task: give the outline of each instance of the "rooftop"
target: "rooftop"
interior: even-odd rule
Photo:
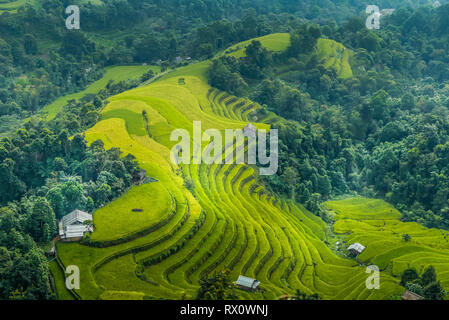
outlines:
[[[261,281],[244,276],[240,275],[238,278],[238,280],[236,282],[237,285],[253,289],[255,289],[259,286],[260,282]]]
[[[247,133],[251,134],[256,132],[257,130],[257,128],[251,123],[249,123],[249,124],[245,126],[243,130],[245,132],[243,133]]]
[[[92,227],[84,224],[85,221],[92,221],[92,215],[86,212],[79,210],[75,210],[62,218],[59,224],[59,235],[63,238],[72,238],[83,237],[84,233],[93,231]]]
[[[411,291],[407,290],[406,290],[402,297],[402,300],[422,300],[425,299],[421,296]]]
[[[366,247],[362,245],[359,243],[355,243],[351,245],[348,248],[348,250],[353,250],[359,253],[363,252],[364,251]]]
[[[88,220],[92,220],[92,215],[86,212],[76,209],[62,218],[62,223],[64,228],[69,225],[71,225],[77,222],[82,223],[83,223]]]

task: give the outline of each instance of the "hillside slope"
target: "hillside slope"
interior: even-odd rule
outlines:
[[[156,66],[115,66],[106,68],[104,76],[90,85],[84,90],[79,92],[63,96],[43,108],[40,112],[40,114],[45,114],[46,120],[52,120],[62,108],[65,105],[71,100],[75,99],[75,100],[79,99],[88,94],[97,94],[100,90],[105,88],[110,81],[117,82],[130,79],[136,79],[149,70],[153,70],[155,73],[160,71],[160,67]]]
[[[229,268],[235,279],[241,274],[259,279],[263,290],[254,294],[239,292],[240,299],[275,299],[285,293],[293,293],[298,289],[309,294],[316,293],[326,299],[387,299],[402,292],[394,278],[385,273],[381,277],[383,285],[380,290],[368,290],[365,285],[366,277],[365,268],[357,266],[356,261],[336,256],[324,243],[328,229],[325,223],[298,204],[275,198],[256,182],[254,168],[244,165],[174,165],[169,158],[169,151],[173,144],[168,137],[173,129],[182,128],[192,132],[192,121],[201,120],[203,130],[214,128],[222,131],[228,128],[244,128],[252,111],[257,105],[247,100],[234,97],[210,87],[205,79],[209,61],[182,68],[147,86],[125,92],[109,99],[109,104],[103,111],[103,120],[86,132],[86,139],[91,142],[101,138],[106,148],[119,147],[125,154],[132,153],[150,176],[158,180],[152,183],[156,189],[166,190],[172,200],[163,202],[153,212],[161,216],[159,222],[148,225],[126,226],[127,234],[100,231],[107,225],[115,225],[116,230],[135,214],[132,210],[137,203],[119,199],[122,218],[114,219],[112,208],[110,221],[105,214],[94,213],[94,221],[97,229],[92,236],[92,247],[75,243],[58,243],[59,258],[64,265],[74,264],[80,267],[82,278],[81,289],[76,291],[84,300],[110,296],[104,292],[127,294],[132,298],[138,291],[150,298],[178,299],[182,297],[193,298],[198,287],[198,281],[203,275]],[[153,208],[145,207],[145,215],[151,216]],[[145,129],[144,110],[147,116],[148,130]],[[162,205],[166,214],[157,213]],[[186,181],[191,181],[191,187],[186,188]],[[256,124],[260,128],[268,128],[263,124]],[[135,187],[130,193],[141,187]]]
[[[360,242],[368,248],[357,258],[362,262],[375,264],[382,270],[387,270],[391,275],[400,276],[406,268],[414,268],[421,274],[428,266],[433,265],[444,288],[449,289],[449,232],[438,229],[428,229],[414,222],[408,223],[399,221],[401,214],[391,206],[380,200],[375,200],[359,198],[337,201],[331,201],[326,203],[327,208],[336,212],[336,221],[334,228],[335,232],[341,234],[348,234],[345,240],[349,243]],[[410,240],[404,241],[404,234],[410,235]]]
[[[342,44],[330,39],[320,38],[317,44],[316,53],[318,58],[318,62],[327,69],[333,69],[338,77],[344,79],[349,78],[353,75],[350,62],[353,52],[342,45]],[[286,50],[290,44],[290,34],[286,33],[276,33],[242,42],[237,44],[218,54],[217,57],[225,55],[233,56],[237,58],[245,57],[245,48],[253,41],[258,41],[268,50],[272,52],[281,52]]]
[[[257,182],[257,174],[253,167],[245,165],[175,165],[170,160],[170,150],[176,142],[170,141],[170,133],[175,129],[184,128],[192,135],[192,121],[202,121],[202,131],[214,128],[220,130],[240,128],[253,121],[252,113],[260,107],[250,100],[236,97],[211,87],[207,82],[207,71],[212,62],[206,61],[175,70],[146,86],[137,88],[112,97],[102,112],[102,121],[86,132],[86,138],[90,143],[101,138],[106,148],[119,147],[125,154],[132,153],[149,175],[158,181],[136,187],[120,199],[94,213],[95,230],[89,246],[76,243],[58,243],[60,262],[65,265],[74,264],[80,267],[83,277],[81,289],[76,291],[82,299],[112,298],[118,295],[129,299],[154,298],[194,298],[200,277],[229,267],[235,280],[241,274],[260,279],[262,291],[257,293],[237,292],[242,299],[274,299],[286,293],[294,293],[296,289],[309,293],[318,293],[323,299],[388,299],[397,297],[405,290],[398,285],[398,277],[407,268],[414,267],[420,272],[430,265],[434,266],[443,286],[449,289],[449,240],[447,231],[425,228],[415,223],[403,223],[399,212],[383,201],[359,198],[326,202],[326,207],[334,212],[335,223],[333,231],[346,241],[345,246],[359,241],[367,249],[355,260],[344,257],[345,249],[332,250],[327,246],[331,232],[326,224],[299,204],[276,198]],[[333,41],[321,39],[318,46],[319,58],[329,67],[340,71],[340,77],[350,77],[350,52],[344,57],[345,47]],[[365,266],[376,264],[381,270],[381,289],[369,291],[365,285],[366,277]],[[258,39],[271,51],[282,50],[285,35],[273,35]],[[269,123],[283,120],[271,113],[254,124],[259,128],[269,128]],[[241,55],[247,42],[236,46],[226,53]],[[133,208],[143,208],[143,213],[132,212]],[[404,234],[411,236],[409,241],[404,240]]]

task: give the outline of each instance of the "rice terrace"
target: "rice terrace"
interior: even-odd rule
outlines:
[[[169,138],[171,130],[179,128],[192,132],[192,121],[202,120],[203,130],[210,128],[242,128],[254,120],[252,113],[260,107],[250,100],[240,99],[211,87],[207,81],[206,73],[211,62],[205,61],[175,70],[148,85],[111,97],[102,112],[102,120],[84,134],[90,143],[101,138],[106,148],[120,148],[123,154],[132,153],[146,173],[157,181],[132,188],[126,195],[94,213],[93,218],[95,229],[88,244],[57,242],[59,267],[71,265],[79,266],[82,277],[80,288],[69,294],[61,283],[63,272],[54,262],[52,266],[60,298],[95,299],[194,299],[201,277],[228,268],[235,279],[241,274],[260,280],[260,290],[256,292],[238,291],[238,299],[275,299],[298,289],[307,294],[318,293],[323,299],[388,299],[400,297],[403,291],[396,280],[403,270],[412,266],[420,270],[431,264],[441,271],[438,275],[445,287],[449,287],[449,272],[445,272],[449,263],[449,245],[446,231],[425,228],[413,223],[401,223],[398,211],[381,200],[358,198],[327,202],[326,207],[334,213],[335,224],[331,227],[299,203],[274,196],[258,183],[254,168],[248,165],[228,164],[175,165],[170,160],[169,151],[174,143]],[[368,246],[355,262],[335,248],[336,239],[347,243],[360,242]],[[381,289],[369,291],[365,285],[367,276],[365,269],[371,263],[381,268]],[[260,42],[272,50],[286,49],[282,39],[288,35],[279,34],[260,38]],[[284,120],[271,114],[253,123],[259,128],[269,128],[272,123]],[[341,45],[320,41],[322,59],[334,55],[331,50]],[[410,233],[412,241],[405,243],[402,236]],[[132,213],[134,207],[144,208],[142,213]],[[336,61],[325,63],[326,67],[335,67]],[[350,71],[341,71],[343,76],[350,76]],[[178,79],[183,78],[185,83],[180,85]]]
[[[337,302],[345,312],[360,315],[343,304],[371,300],[380,311],[383,304],[399,305],[401,301],[449,301],[449,0],[379,0],[368,4],[364,1],[260,0],[0,0],[0,301],[7,300],[17,312],[16,300],[54,301],[60,307],[66,302],[108,304],[124,312],[131,310],[114,301],[128,300],[153,312],[162,311],[167,318],[259,316],[269,318],[294,310]]]

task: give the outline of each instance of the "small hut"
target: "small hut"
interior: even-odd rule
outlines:
[[[81,240],[85,233],[93,231],[93,227],[86,222],[93,220],[92,215],[86,212],[79,210],[75,210],[63,217],[59,223],[59,235],[62,240],[70,241],[74,241]]]
[[[423,300],[425,299],[421,296],[411,291],[407,290],[406,290],[402,297],[402,300]]]
[[[351,254],[356,256],[362,253],[362,252],[367,248],[359,243],[354,243],[348,247],[348,250]]]
[[[244,276],[240,275],[238,278],[237,282],[236,280],[236,285],[241,289],[246,291],[253,292],[257,291],[260,284],[260,281]]]

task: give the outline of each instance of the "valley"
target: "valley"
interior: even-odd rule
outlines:
[[[365,286],[366,277],[365,268],[352,259],[336,254],[324,243],[331,231],[329,226],[298,203],[272,195],[259,183],[252,167],[245,165],[175,165],[170,162],[169,151],[174,142],[169,140],[169,134],[175,127],[192,131],[191,121],[202,120],[204,130],[211,128],[243,128],[248,122],[250,113],[257,105],[211,88],[207,82],[206,72],[209,61],[181,68],[146,86],[133,89],[108,99],[109,103],[102,112],[102,120],[84,134],[89,143],[101,138],[106,148],[119,147],[125,154],[132,153],[149,176],[158,180],[145,186],[134,187],[127,195],[93,214],[96,229],[92,235],[92,245],[72,243],[57,243],[59,260],[65,266],[73,264],[79,266],[83,278],[80,289],[75,292],[83,299],[97,299],[118,292],[124,297],[133,297],[137,292],[148,299],[167,299],[194,298],[199,279],[204,275],[229,268],[234,279],[243,274],[261,280],[261,291],[257,293],[238,292],[239,299],[276,299],[284,294],[293,294],[296,288],[309,294],[318,293],[323,299],[397,299],[403,292],[396,278],[404,268],[412,265],[423,269],[427,261],[436,263],[443,253],[436,253],[433,258],[419,252],[434,252],[435,240],[440,239],[440,247],[449,248],[441,235],[446,233],[399,222],[400,213],[380,200],[354,199],[326,203],[326,207],[337,212],[334,233],[349,234],[345,239],[346,243],[361,242],[367,244],[367,249],[359,258],[360,262],[378,264],[382,270],[380,290],[368,290]],[[133,209],[137,204],[131,194],[142,197],[141,202],[156,195],[156,189],[166,194],[167,201],[157,200],[159,208],[145,207],[146,223],[155,227],[142,233],[143,223],[133,224]],[[140,233],[138,238],[128,238],[121,232],[115,234],[114,229],[125,229],[130,233]],[[385,221],[385,233],[398,235],[386,240],[377,226]],[[142,110],[148,114],[150,137],[144,128]],[[410,244],[403,245],[401,235],[407,231],[412,237]],[[417,252],[406,254],[412,246],[422,248]],[[151,194],[142,193],[144,188],[155,189]],[[190,189],[184,185],[187,179],[193,181]],[[321,56],[336,54],[327,49]],[[121,208],[117,216],[113,214],[115,207]],[[258,118],[259,126],[264,125],[264,118]],[[181,77],[186,80],[181,86],[178,81]],[[334,42],[328,48],[339,47]],[[384,245],[390,250],[378,250]],[[268,36],[270,46],[273,36]],[[393,250],[390,243],[396,243]],[[245,106],[251,104],[249,111]]]
[[[145,300],[150,305],[190,316],[199,313],[219,318],[219,310],[248,313],[252,307],[270,315],[292,304],[274,300],[448,300],[449,286],[449,1],[380,0],[369,7],[363,1],[221,0],[80,0],[69,3],[56,0],[0,0],[0,300]],[[74,14],[68,22],[68,5]]]

